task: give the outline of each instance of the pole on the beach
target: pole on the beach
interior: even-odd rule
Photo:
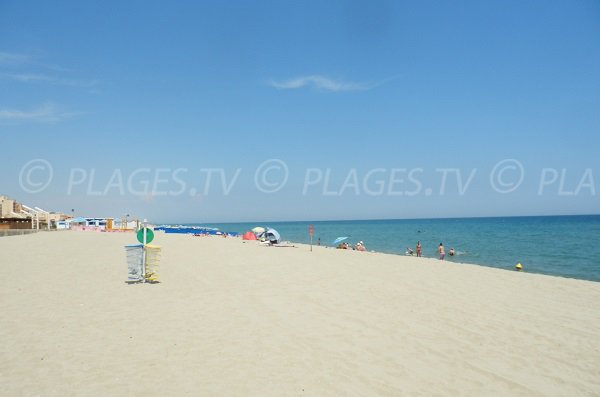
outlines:
[[[144,282],[146,281],[146,276],[145,278],[146,272],[146,255],[147,235],[147,231],[146,227],[147,221],[148,220],[144,219],[143,226],[143,242],[142,263],[142,274]]]
[[[309,226],[310,245],[310,250],[312,253],[313,247],[313,242],[314,228],[312,224],[310,225]]]

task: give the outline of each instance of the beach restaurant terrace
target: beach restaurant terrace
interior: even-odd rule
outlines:
[[[32,218],[0,218],[0,230],[19,229],[32,229]]]

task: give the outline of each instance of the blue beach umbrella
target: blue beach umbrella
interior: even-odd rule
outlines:
[[[339,237],[334,240],[333,245],[336,245],[341,242],[349,238],[350,237],[347,236],[343,237]]]
[[[278,244],[279,243],[281,238],[279,232],[278,233],[275,229],[269,228],[266,231],[266,236],[269,241],[273,243]]]

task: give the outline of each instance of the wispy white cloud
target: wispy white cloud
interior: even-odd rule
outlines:
[[[6,108],[0,108],[0,123],[5,125],[9,124],[12,125],[25,122],[48,123],[55,123],[75,115],[77,113],[72,113],[61,111],[52,103],[45,103],[29,110],[14,109]]]
[[[279,89],[298,89],[306,87],[312,87],[320,90],[333,92],[356,91],[365,91],[377,87],[380,83],[348,82],[346,81],[336,80],[320,75],[310,75],[308,76],[303,76],[283,81],[276,81],[272,80],[268,83],[273,87]]]
[[[70,72],[72,69],[61,67],[63,66],[48,63],[43,60],[43,54],[38,53],[36,54],[29,54],[10,52],[4,51],[0,51],[0,65],[5,67],[18,66],[36,67],[59,72]]]
[[[81,79],[71,78],[73,70],[59,65],[51,64],[44,62],[39,55],[34,55],[19,53],[0,51],[0,80],[8,80],[26,83],[40,83],[89,89],[99,86],[99,81],[90,79]],[[92,93],[96,91],[90,90]]]
[[[23,54],[7,52],[0,51],[0,64],[18,64],[28,62],[31,60],[31,57],[27,55]]]
[[[42,82],[50,84],[84,88],[92,88],[98,84],[98,80],[91,80],[71,79],[58,77],[45,74],[29,73],[0,73],[0,78],[21,82],[30,83]]]

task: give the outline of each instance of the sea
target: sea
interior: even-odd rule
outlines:
[[[365,220],[268,222],[204,224],[188,224],[216,228],[224,232],[235,232],[242,233],[258,226],[274,228],[279,232],[283,241],[310,244],[309,225],[314,227],[313,244],[333,247],[336,239],[340,237],[348,237],[345,241],[352,244],[363,240],[367,250],[405,256],[408,247],[414,250],[418,241],[422,243],[424,257],[438,258],[437,249],[440,243],[444,244],[447,253],[451,247],[457,252],[453,258],[446,254],[446,261],[481,265],[514,271],[516,263],[521,263],[525,272],[596,281],[600,281],[600,215],[580,215],[572,216],[491,217],[483,218]]]

